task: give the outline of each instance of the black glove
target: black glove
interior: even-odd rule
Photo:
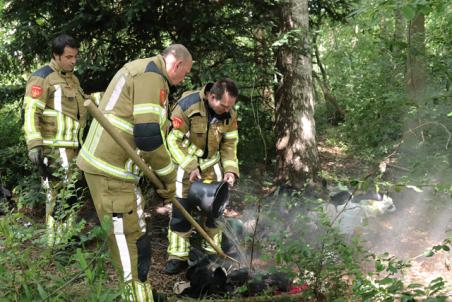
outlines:
[[[29,149],[28,156],[29,158],[34,165],[38,167],[42,165],[43,165],[43,148],[40,146],[36,146],[38,147],[35,147],[30,150]]]

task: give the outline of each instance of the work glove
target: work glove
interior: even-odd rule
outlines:
[[[35,147],[30,150],[29,149],[28,156],[29,158],[34,165],[38,167],[42,165],[43,165],[43,148],[40,146],[36,146],[38,147]]]
[[[176,190],[175,183],[168,183],[170,184],[166,184],[166,188],[164,189],[157,189],[157,194],[166,201],[164,202],[167,203],[171,200],[175,198],[175,192]]]

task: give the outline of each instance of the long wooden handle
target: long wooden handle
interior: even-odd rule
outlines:
[[[144,174],[157,189],[164,189],[164,185],[151,169],[122,136],[120,136],[115,128],[96,106],[92,101],[88,99],[84,103],[84,105],[90,113],[117,143],[123,148],[133,161],[141,170]],[[193,218],[180,203],[175,197],[171,201],[182,214],[199,233],[220,256],[234,260],[235,260],[228,256],[219,248],[205,231]]]

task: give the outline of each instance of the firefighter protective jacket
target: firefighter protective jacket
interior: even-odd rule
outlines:
[[[130,145],[134,148],[165,184],[175,182],[175,167],[171,160],[165,141],[169,125],[168,116],[168,103],[167,99],[169,90],[168,77],[165,67],[165,63],[162,56],[159,55],[151,58],[139,59],[126,64],[116,74],[110,83],[99,105],[99,109]],[[93,174],[97,174],[115,178],[128,182],[138,182],[140,172],[125,152],[100,125],[97,121],[93,121],[87,137],[77,160],[77,164],[81,170]],[[137,131],[148,136],[147,137],[139,136],[149,148],[137,148]]]
[[[76,76],[71,72],[63,72],[56,62],[52,59],[50,64],[41,68],[32,74],[27,83],[24,101],[24,130],[28,150],[38,146],[78,148],[80,143],[80,138],[86,123],[86,110],[83,105],[83,101],[87,97],[84,93]]]
[[[186,172],[187,177],[190,172],[198,167],[202,172],[220,162],[224,173],[233,172],[238,178],[239,174],[237,152],[238,137],[237,114],[233,109],[228,113],[219,116],[209,107],[207,97],[205,93],[206,86],[199,91],[184,93],[182,97],[177,103],[171,115],[172,125],[172,129],[168,137],[168,146],[173,157],[179,166]]]

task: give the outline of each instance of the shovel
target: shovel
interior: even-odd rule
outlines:
[[[133,161],[141,170],[155,188],[163,190],[164,186],[160,180],[143,160],[128,143],[123,137],[119,135],[114,127],[96,106],[92,101],[88,99],[84,103],[84,105],[90,113],[99,123],[124,150]],[[171,202],[182,214],[198,232],[221,257],[229,259],[238,263],[238,261],[227,255],[218,247],[205,231],[184,208],[176,198],[172,198]]]

